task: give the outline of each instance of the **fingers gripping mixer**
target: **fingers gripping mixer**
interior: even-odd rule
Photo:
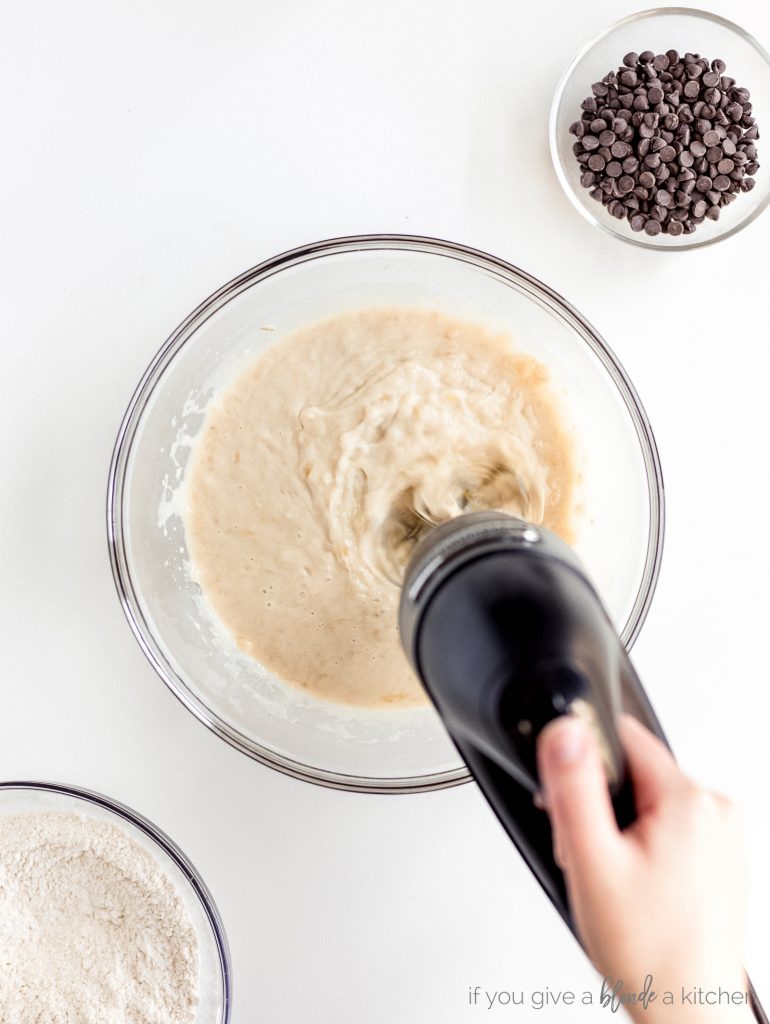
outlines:
[[[402,643],[457,748],[516,846],[569,926],[573,928],[562,873],[553,859],[551,831],[547,815],[532,802],[538,786],[536,751],[538,734],[550,720],[561,714],[581,715],[595,732],[604,760],[616,815],[621,828],[634,820],[634,801],[616,728],[617,715],[625,709],[662,737],[661,728],[621,642],[598,597],[571,549],[548,531],[500,513],[482,512],[461,516],[432,530],[415,549],[403,583],[399,620]]]

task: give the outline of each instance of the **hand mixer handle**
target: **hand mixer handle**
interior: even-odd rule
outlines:
[[[507,517],[492,513],[464,517],[436,530],[423,549],[416,552],[403,588],[400,623],[404,645],[451,737],[512,840],[572,930],[562,873],[553,859],[551,830],[547,815],[532,802],[539,785],[536,755],[537,737],[548,721],[563,713],[580,714],[596,732],[604,758],[618,823],[624,828],[636,818],[633,795],[616,726],[617,716],[626,706],[660,736],[661,729],[609,618],[570,549],[554,536]]]
[[[418,646],[421,676],[458,749],[506,831],[570,928],[575,931],[567,900],[563,874],[553,858],[551,829],[547,815],[532,802],[539,785],[536,756],[537,738],[547,723],[562,713],[578,714],[589,722],[600,740],[618,824],[626,828],[636,817],[633,794],[616,728],[617,715],[623,708],[625,687],[634,695],[632,711],[657,732],[661,731],[634,671],[590,584],[570,565],[555,562],[542,552],[503,551],[485,553],[445,580],[425,610]]]

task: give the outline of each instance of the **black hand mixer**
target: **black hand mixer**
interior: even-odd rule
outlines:
[[[633,792],[616,727],[620,711],[632,714],[665,742],[661,726],[616,631],[573,551],[551,532],[505,514],[491,511],[462,515],[430,530],[415,548],[404,577],[398,616],[402,645],[457,748],[512,841],[571,930],[576,934],[562,872],[553,858],[552,835],[547,814],[532,800],[539,787],[535,744],[546,723],[563,714],[581,715],[598,738],[618,825],[623,829],[635,819]],[[768,1021],[749,982],[754,1017],[764,1024]]]

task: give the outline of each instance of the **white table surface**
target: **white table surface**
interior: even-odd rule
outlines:
[[[108,567],[104,509],[107,468],[116,430],[136,381],[161,342],[198,302],[235,274],[281,250],[321,237],[379,230],[431,234],[471,244],[510,260],[545,280],[579,307],[614,347],[642,395],[660,446],[667,489],[668,534],[659,589],[633,656],[685,768],[745,805],[753,871],[748,967],[770,1006],[768,773],[767,580],[770,576],[767,400],[770,213],[719,247],[683,254],[651,253],[623,245],[582,222],[560,190],[549,162],[545,126],[552,92],[565,63],[584,41],[635,6],[606,0],[475,1],[145,0],[32,0],[5,7],[2,17],[2,338],[0,603],[3,632],[0,690],[0,778],[56,780],[94,788],[137,808],[174,837],[203,873],[224,916],[235,966],[234,1024],[452,1024],[479,1019],[538,1020],[547,1014],[531,1009],[469,1007],[466,990],[598,990],[597,979],[472,785],[430,795],[379,797],[331,792],[286,778],[230,749],[181,708],[144,659],[121,613]],[[770,8],[756,0],[734,0],[720,10],[770,44]],[[602,1010],[561,1006],[546,1012],[552,1020],[590,1021]],[[655,912],[629,900],[629,914]]]

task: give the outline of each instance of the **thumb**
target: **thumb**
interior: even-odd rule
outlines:
[[[614,816],[605,773],[597,741],[587,724],[579,718],[563,714],[547,725],[538,739],[538,769],[554,836],[555,856],[569,878],[591,877],[595,871],[604,869],[622,837]]]

